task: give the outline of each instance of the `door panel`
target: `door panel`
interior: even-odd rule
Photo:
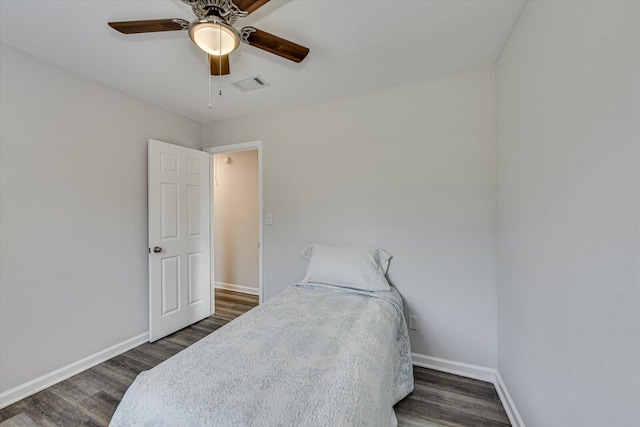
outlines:
[[[161,240],[164,241],[171,239],[175,239],[179,238],[179,208],[178,204],[179,196],[179,186],[175,184],[165,183],[160,183],[161,199],[160,213],[161,217]]]
[[[209,153],[157,141],[149,140],[149,262],[150,276],[149,280],[150,300],[150,341],[154,341],[209,316],[211,300],[210,286],[209,181]]]
[[[187,187],[188,194],[187,192],[188,226],[188,237],[197,237],[201,236],[202,228],[202,188],[198,186],[193,186],[191,185]]]
[[[180,259],[177,255],[173,257],[169,257],[161,259],[161,286],[162,292],[161,296],[162,302],[162,317],[173,313],[180,309],[180,303],[179,299],[180,295],[180,279],[179,275],[180,267],[179,268]]]
[[[203,269],[202,262],[202,251],[197,253],[188,254],[189,270],[189,305],[200,303],[202,300],[204,291],[203,286],[202,273]]]

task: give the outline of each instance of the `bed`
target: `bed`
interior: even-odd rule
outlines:
[[[111,421],[112,427],[129,426],[387,426],[398,424],[392,406],[413,390],[413,377],[409,339],[403,314],[401,297],[393,287],[386,291],[373,292],[316,283],[299,283],[286,288],[283,292],[228,324],[154,368],[139,375],[124,396]]]

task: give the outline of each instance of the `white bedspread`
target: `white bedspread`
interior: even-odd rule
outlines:
[[[409,340],[405,321],[402,315],[402,299],[394,288],[388,292],[365,292],[311,284],[297,284],[233,321],[154,368],[139,375],[126,393],[111,422],[112,427],[127,426],[387,426],[397,424],[392,406],[413,390],[413,378]]]

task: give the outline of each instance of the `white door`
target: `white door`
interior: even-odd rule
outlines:
[[[148,198],[149,234],[149,281],[150,341],[154,341],[196,322],[210,315],[210,246],[209,153],[152,140],[148,141]]]

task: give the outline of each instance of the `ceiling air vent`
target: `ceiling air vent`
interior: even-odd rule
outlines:
[[[239,90],[244,92],[258,89],[268,87],[270,86],[268,82],[266,82],[263,78],[259,76],[254,77],[230,83],[234,86]]]

